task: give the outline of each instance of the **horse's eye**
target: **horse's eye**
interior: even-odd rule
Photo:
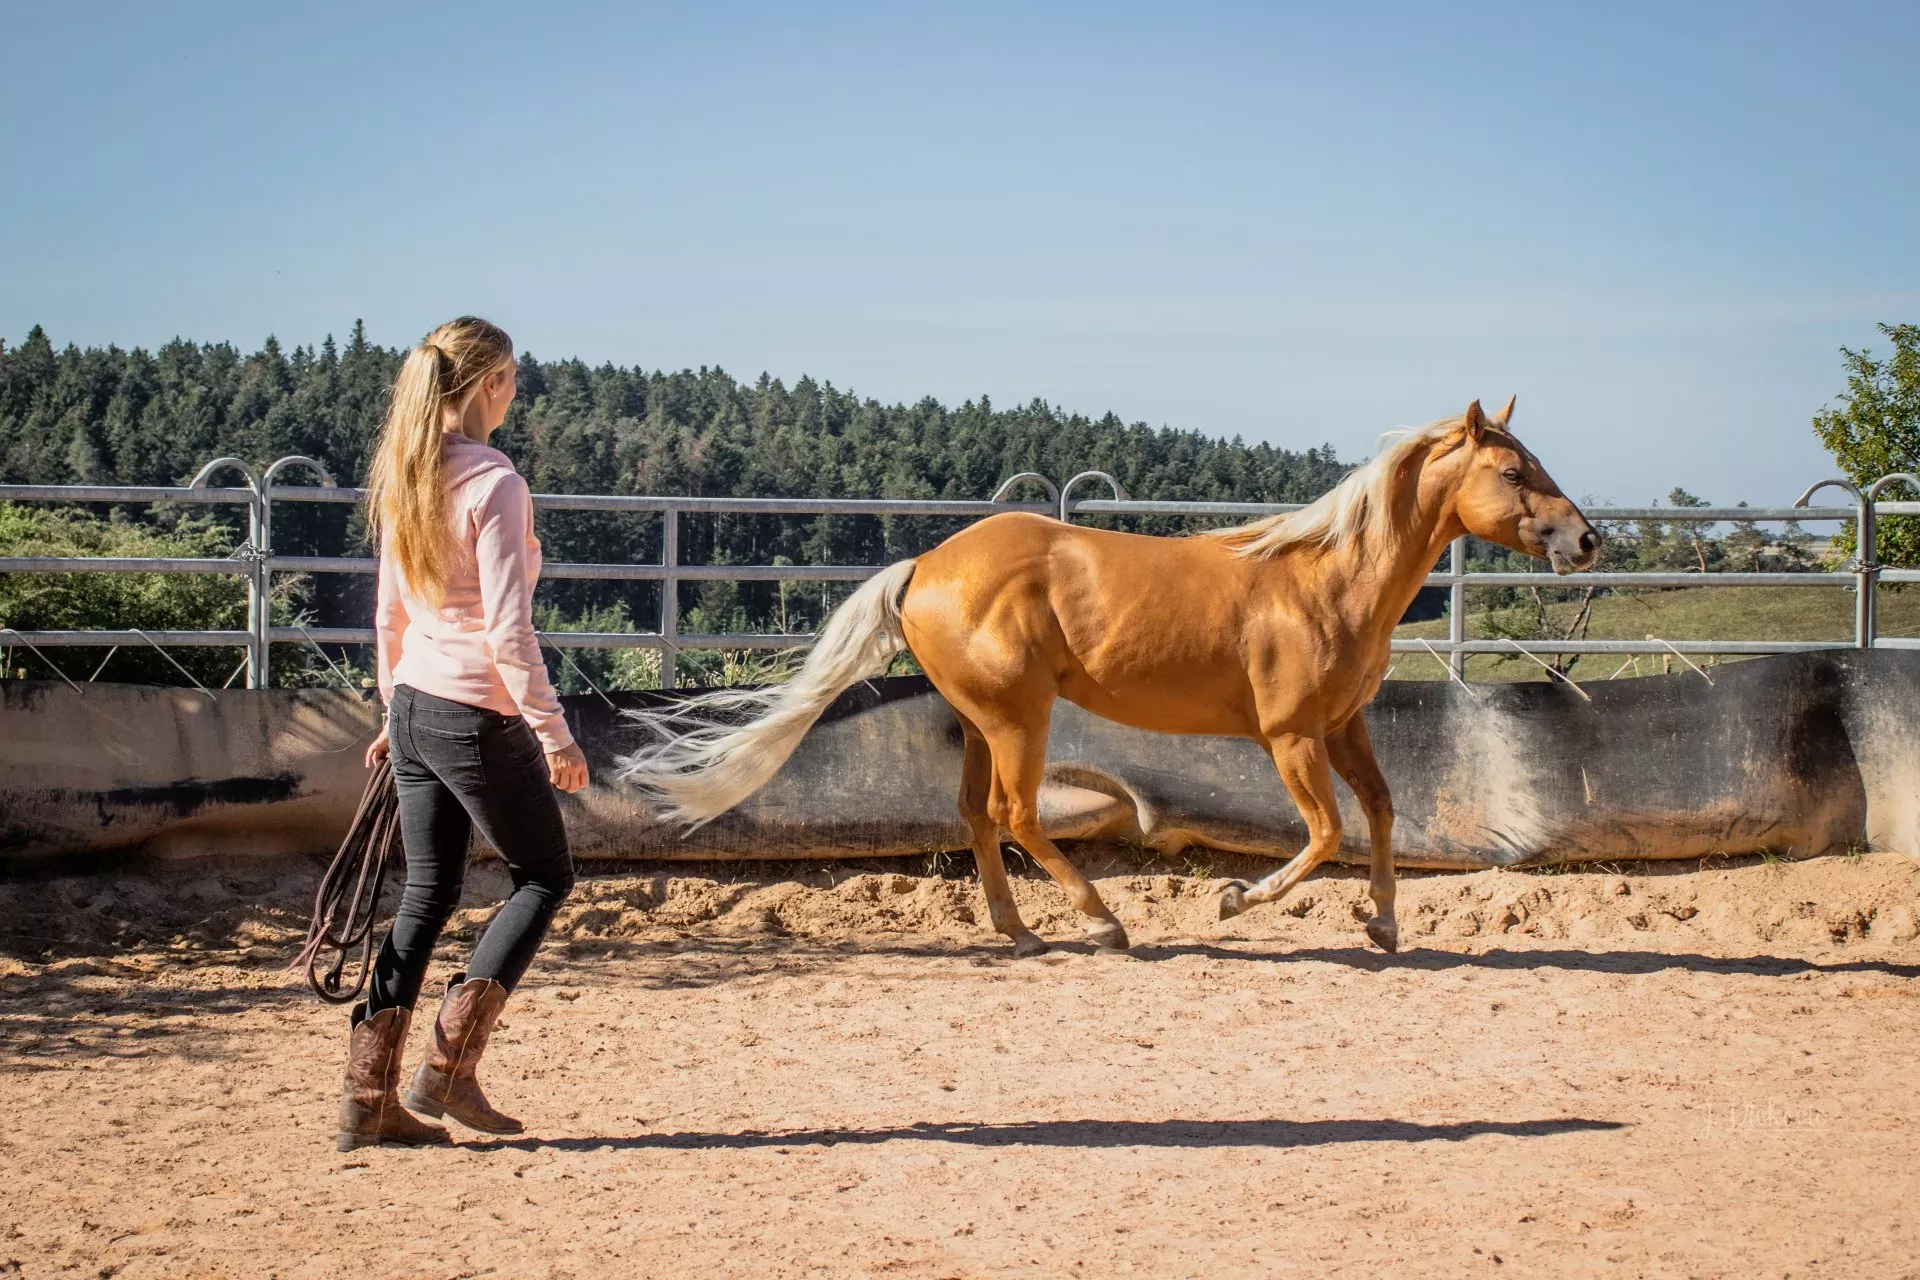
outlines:
[[[1522,480],[1522,473],[1519,469],[1509,467],[1502,472],[1503,478],[1510,483],[1517,484]]]

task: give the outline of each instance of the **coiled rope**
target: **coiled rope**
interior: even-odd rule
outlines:
[[[383,761],[371,774],[352,823],[318,887],[308,938],[288,969],[305,969],[310,985],[322,1000],[335,1004],[347,1004],[359,998],[369,978],[374,946],[374,927],[388,867],[400,845],[397,792],[390,765]],[[349,954],[359,948],[359,969],[350,989],[343,989],[342,981]],[[322,973],[325,952],[337,952],[330,968]]]

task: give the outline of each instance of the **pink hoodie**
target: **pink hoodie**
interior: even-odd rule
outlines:
[[[532,620],[531,595],[541,569],[541,547],[533,535],[530,489],[503,452],[450,432],[443,437],[455,554],[443,604],[438,610],[408,593],[396,559],[383,547],[380,556],[376,616],[379,691],[389,703],[396,683],[450,700],[524,718],[547,753],[559,751],[574,741],[543,662]]]

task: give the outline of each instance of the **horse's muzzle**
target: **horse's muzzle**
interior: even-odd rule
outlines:
[[[1588,570],[1597,563],[1604,538],[1594,527],[1583,522],[1583,526],[1576,532],[1570,529],[1555,528],[1547,530],[1544,539],[1546,557],[1557,576]]]

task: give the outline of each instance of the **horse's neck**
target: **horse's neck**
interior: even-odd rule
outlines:
[[[1385,644],[1448,544],[1463,530],[1455,513],[1453,466],[1422,460],[1409,466],[1395,482],[1389,511],[1372,513],[1353,542],[1326,550],[1319,582],[1325,605],[1357,637]]]

